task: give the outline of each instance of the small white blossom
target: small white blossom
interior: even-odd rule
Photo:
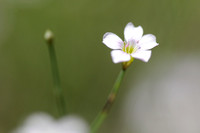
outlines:
[[[126,26],[124,30],[124,35],[125,41],[122,41],[116,34],[109,32],[105,33],[103,37],[103,43],[108,47],[114,50],[112,51],[111,52],[111,56],[114,63],[127,62],[132,60],[135,58],[143,61],[147,63],[151,56],[151,49],[159,44],[157,43],[156,42],[156,38],[155,36],[151,34],[147,34],[143,36],[143,30],[141,26],[135,27],[134,26],[130,21]]]
[[[89,133],[89,128],[85,121],[80,118],[76,116],[66,116],[56,120],[52,117],[47,114],[43,113],[37,113],[28,117],[25,121],[22,126],[13,131],[12,133]]]

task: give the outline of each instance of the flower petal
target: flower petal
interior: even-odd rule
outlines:
[[[137,42],[138,41],[142,38],[143,32],[143,28],[141,26],[135,27],[134,27],[133,23],[129,22],[126,26],[124,30],[124,35],[126,42],[132,41],[133,40]]]
[[[142,48],[140,49],[145,49],[146,50],[151,49],[156,46],[160,44],[156,43],[156,37],[155,36],[151,34],[146,34],[148,35],[144,35],[139,42],[139,44],[138,45]]]
[[[132,57],[128,54],[120,50],[115,50],[111,51],[111,56],[114,63],[117,63],[129,61],[131,58]]]
[[[116,34],[109,32],[108,32],[104,34],[103,39],[103,43],[108,47],[112,49],[121,49],[123,46],[123,42]]]
[[[151,51],[149,50],[145,51],[141,50],[139,50],[136,52],[131,54],[131,56],[137,59],[141,60],[145,62],[148,62],[149,58],[150,60],[151,55]]]

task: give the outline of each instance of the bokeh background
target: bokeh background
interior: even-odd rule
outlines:
[[[108,118],[99,131],[99,133],[165,133],[183,133],[183,131],[187,131],[191,133],[199,133],[200,117],[200,108],[198,94],[200,94],[199,82],[200,66],[199,60],[200,54],[200,39],[199,35],[200,11],[199,5],[200,1],[196,0],[85,0],[0,0],[0,133],[7,133],[15,129],[26,117],[35,112],[45,112],[57,118],[57,112],[52,92],[53,88],[48,50],[43,37],[45,30],[49,28],[55,33],[55,44],[60,72],[62,86],[64,90],[69,114],[75,114],[80,116],[90,124],[103,105],[119,71],[122,65],[112,63],[110,55],[110,49],[102,44],[102,38],[104,33],[109,31],[115,33],[123,39],[123,32],[125,25],[129,22],[133,22],[136,26],[141,25],[144,30],[144,34],[152,33],[157,37],[157,41],[160,45],[153,49],[152,57],[148,63],[144,63],[136,60],[128,70],[120,90],[119,96]],[[193,99],[188,103],[186,99]],[[182,95],[183,89],[187,91]],[[184,129],[189,126],[192,128]],[[182,115],[178,114],[182,111]]]

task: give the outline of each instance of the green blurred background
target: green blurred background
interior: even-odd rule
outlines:
[[[119,71],[122,65],[112,63],[110,55],[110,49],[102,44],[102,40],[103,34],[109,31],[115,33],[123,39],[123,32],[125,25],[129,22],[133,22],[136,26],[141,25],[144,30],[144,34],[152,33],[157,37],[157,41],[160,45],[153,50],[152,57],[148,63],[144,63],[140,61],[135,61],[128,71],[121,88],[120,93],[108,119],[102,127],[101,132],[111,132],[116,123],[120,121],[118,111],[121,106],[120,101],[124,98],[126,93],[129,88],[126,87],[128,83],[136,83],[138,77],[144,76],[149,71],[154,68],[156,64],[165,60],[172,59],[177,55],[198,54],[200,46],[199,45],[200,39],[199,35],[200,11],[199,5],[200,1],[196,0],[98,0],[0,0],[0,132],[6,133],[17,127],[27,116],[35,112],[46,112],[56,117],[57,113],[52,92],[53,87],[48,50],[43,38],[43,35],[46,29],[50,28],[55,33],[55,44],[60,72],[62,86],[65,92],[65,97],[69,114],[77,114],[85,119],[90,124],[103,105]]]

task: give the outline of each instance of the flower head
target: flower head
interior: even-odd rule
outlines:
[[[130,64],[133,60],[135,58],[143,61],[147,63],[151,56],[151,49],[159,44],[157,43],[156,42],[156,38],[154,35],[150,34],[143,35],[143,29],[141,26],[135,27],[130,21],[126,26],[124,30],[124,36],[125,40],[123,42],[116,34],[109,32],[105,33],[103,37],[103,43],[108,47],[114,50],[111,51],[111,56],[114,63],[118,63],[122,62],[126,64]]]

